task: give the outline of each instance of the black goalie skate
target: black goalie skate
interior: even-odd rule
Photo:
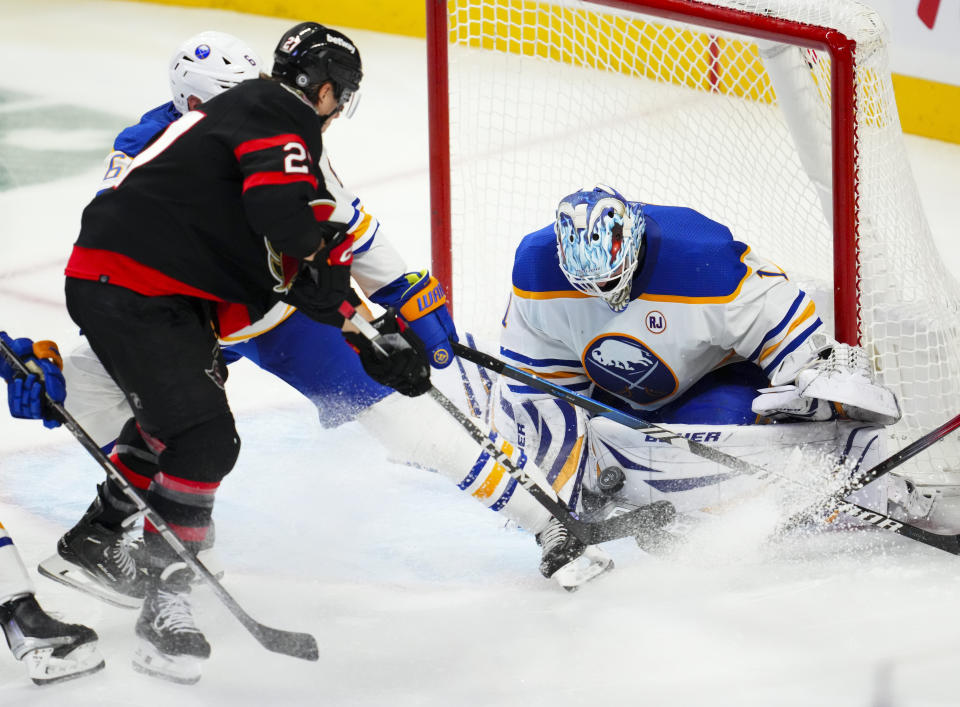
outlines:
[[[147,593],[136,627],[136,633],[140,640],[133,658],[133,667],[137,671],[182,684],[193,684],[201,678],[201,661],[210,657],[211,648],[204,635],[195,625],[189,600],[192,572],[182,563],[177,562],[161,570],[150,570]]]
[[[72,679],[103,669],[105,663],[97,648],[98,635],[91,629],[82,625],[63,623],[47,615],[39,605],[32,593],[10,600],[0,606],[0,623],[8,644],[15,658],[24,662],[34,683],[40,685]]]

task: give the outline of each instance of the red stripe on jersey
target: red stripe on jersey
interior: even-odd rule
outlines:
[[[228,336],[252,324],[247,307],[240,304],[223,302],[217,304],[217,316],[219,327],[219,333],[220,337]]]
[[[259,172],[249,176],[244,180],[243,187],[244,192],[253,187],[269,185],[287,184],[302,181],[310,183],[315,190],[318,186],[318,181],[312,174],[290,174],[282,172]]]
[[[125,255],[107,250],[87,248],[75,245],[65,270],[65,275],[78,279],[98,281],[122,287],[147,296],[186,295],[216,301],[223,301],[221,298],[175,279],[151,267],[144,265]]]
[[[254,139],[244,142],[237,146],[234,150],[235,155],[238,160],[245,155],[253,152],[278,146],[285,145],[292,142],[299,144],[304,148],[304,152],[308,153],[303,140],[299,135],[293,134],[282,134],[275,137]]]

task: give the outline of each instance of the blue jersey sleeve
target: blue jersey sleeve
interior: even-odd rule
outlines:
[[[155,108],[144,114],[136,125],[130,126],[121,131],[114,142],[114,150],[121,152],[131,157],[138,155],[153,139],[156,135],[181,116],[171,101]]]

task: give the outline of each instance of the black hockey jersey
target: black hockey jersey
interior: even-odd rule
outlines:
[[[321,123],[312,106],[297,94],[272,80],[251,80],[215,97],[171,124],[157,140],[137,156],[123,181],[114,189],[96,196],[83,212],[81,230],[66,270],[67,276],[116,284],[146,295],[186,294],[218,301],[243,303],[260,316],[288,289],[300,259],[314,252],[331,232],[334,199],[326,188],[319,164],[322,150]]]

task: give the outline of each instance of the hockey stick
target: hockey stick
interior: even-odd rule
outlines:
[[[771,474],[780,479],[794,480],[732,456],[703,444],[682,437],[664,428],[651,424],[599,402],[575,393],[458,342],[452,342],[453,350],[458,356],[571,403],[672,444],[686,448],[695,455],[714,461],[734,470],[756,475],[757,480]],[[925,544],[956,554],[960,554],[960,535],[941,535],[897,520],[839,497],[834,505],[836,512],[847,514],[871,525],[900,534]],[[856,479],[852,488],[845,488],[839,493],[844,494],[861,487],[887,473],[960,426],[960,415],[882,462]],[[832,495],[821,502],[828,505],[835,496]]]
[[[63,406],[45,393],[45,402],[56,414],[66,427],[138,508],[140,514],[149,520],[182,561],[209,584],[214,593],[247,630],[268,650],[290,656],[312,661],[318,660],[319,654],[317,642],[311,634],[272,628],[254,620],[227,591],[211,572],[183,544],[160,515],[149,505],[103,452],[96,443]],[[0,340],[0,353],[25,377],[31,374],[24,363],[6,343]]]
[[[835,510],[847,502],[844,497],[878,479],[942,439],[960,427],[960,414],[953,418],[867,470],[863,471],[852,477],[839,489],[835,490],[830,496],[808,506],[790,517],[776,530],[778,534],[792,530],[826,506]]]
[[[509,456],[501,449],[464,413],[436,387],[431,386],[428,392],[431,397],[458,422],[471,437],[488,453],[555,518],[565,526],[570,533],[587,545],[592,545],[634,535],[669,523],[675,515],[675,510],[669,502],[660,502],[600,521],[592,522],[583,521],[574,516],[551,487],[544,488],[522,469],[517,467]],[[377,342],[381,334],[348,303],[344,301],[339,310],[373,345],[383,356],[387,355]]]

